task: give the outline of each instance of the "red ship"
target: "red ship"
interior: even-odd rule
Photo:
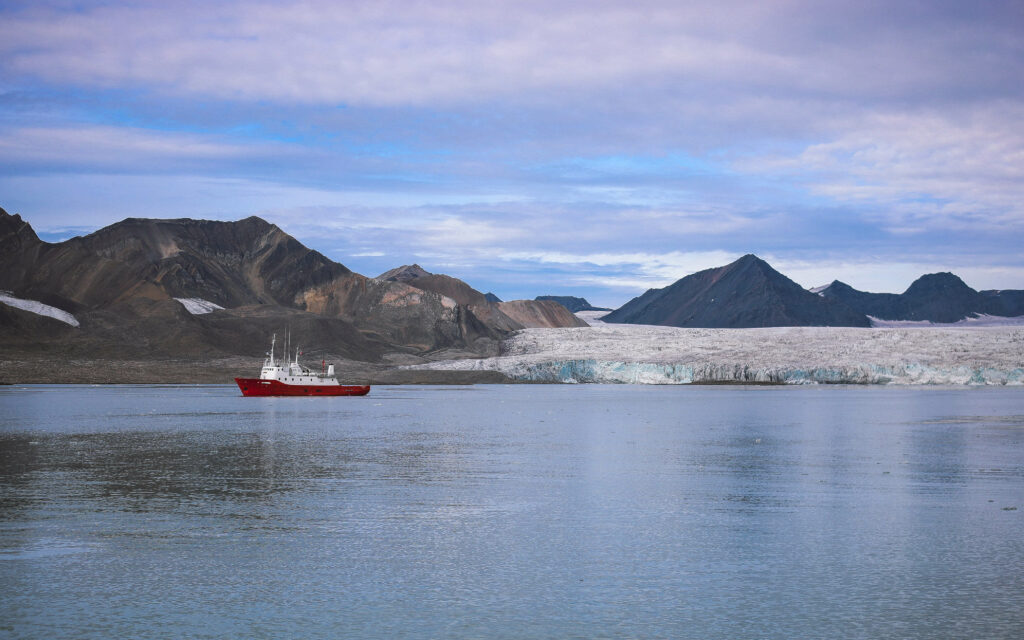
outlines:
[[[271,349],[264,363],[259,378],[234,378],[244,397],[266,396],[364,396],[370,391],[370,385],[341,385],[334,375],[334,365],[330,365],[319,373],[298,364],[299,351],[296,349],[294,360],[284,365],[275,361],[274,353],[276,338],[276,333],[272,339]]]

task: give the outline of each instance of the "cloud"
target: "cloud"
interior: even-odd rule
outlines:
[[[811,144],[792,155],[740,159],[734,167],[739,170],[783,177],[795,184],[802,184],[810,193],[838,202],[869,204],[876,222],[893,233],[915,233],[937,228],[948,230],[961,229],[1024,227],[1024,132],[1018,124],[1024,120],[1022,105],[1001,103],[965,109],[957,113],[871,113],[847,124],[835,139]]]
[[[875,274],[857,287],[894,291],[918,267],[1017,269],[1024,226],[1024,85],[1011,80],[1021,76],[1023,12],[1017,2],[786,2],[566,1],[548,2],[413,1],[66,2],[3,3],[0,20],[0,203],[42,226],[103,225],[125,216],[229,218],[260,214],[332,257],[371,274],[416,258],[455,268],[498,286],[505,278],[544,287],[549,282],[625,296],[626,287],[660,286],[751,251],[791,265],[809,287],[838,263],[848,276]]]
[[[618,2],[520,2],[511,10],[504,2],[389,2],[352,0],[347,2],[262,2],[105,4],[70,12],[53,7],[32,6],[8,11],[0,29],[4,65],[9,73],[47,79],[53,83],[109,87],[139,83],[164,93],[203,95],[222,99],[370,105],[449,104],[522,96],[534,101],[553,89],[569,91],[624,87],[641,92],[652,82],[661,88],[668,76],[679,82],[716,86],[747,85],[762,94],[779,90],[845,96],[888,95],[950,87],[955,80],[965,80],[994,92],[1020,91],[996,82],[1001,68],[992,52],[1014,51],[1014,21],[1020,13],[1003,8],[1003,25],[977,10],[982,19],[968,20],[956,6],[933,3],[927,8],[858,2],[831,3],[827,9],[813,2],[635,2],[627,7]],[[987,73],[974,72],[983,60]]]
[[[264,142],[244,144],[233,141],[220,140],[215,136],[176,132],[163,132],[123,126],[78,125],[57,127],[17,127],[0,131],[0,164],[12,172],[58,167],[89,172],[130,172],[162,170],[173,168],[208,166],[230,160],[250,160],[255,155],[278,159],[296,153],[283,144]]]

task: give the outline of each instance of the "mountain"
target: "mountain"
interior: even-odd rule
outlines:
[[[581,311],[611,311],[611,309],[594,307],[584,298],[569,296],[556,296],[546,295],[534,298],[539,301],[546,300],[551,300],[559,303],[570,311],[574,313]]]
[[[509,331],[525,328],[550,328],[588,326],[561,305],[552,302],[521,300],[505,302],[492,302],[487,296],[460,280],[446,275],[430,273],[417,264],[396,267],[380,275],[376,279],[392,282],[401,282],[422,290],[438,293],[468,307],[475,314],[490,325]]]
[[[453,277],[441,274],[435,274],[428,272],[417,264],[400,266],[380,275],[375,279],[392,282],[401,282],[422,290],[435,292],[448,297],[460,304],[482,306],[490,303],[484,294],[476,290],[464,282]]]
[[[0,244],[4,249],[0,287],[22,297],[40,300],[70,310],[105,308],[139,297],[162,301],[185,296],[201,298],[227,308],[250,304],[272,304],[293,307],[295,292],[353,274],[347,268],[306,247],[276,227],[254,216],[234,223],[185,219],[169,220],[128,219],[82,237],[55,244],[43,243],[19,217],[1,213]],[[20,223],[22,229],[16,233],[17,241],[5,232]]]
[[[494,303],[503,302],[498,296],[491,292],[484,293],[485,299],[489,302]]]
[[[585,321],[579,318],[559,303],[552,300],[517,300],[497,303],[497,307],[501,312],[527,328],[589,327]]]
[[[666,288],[649,290],[603,318],[604,322],[638,324],[650,324],[683,327],[732,328],[786,326],[843,326],[870,327],[870,319],[841,302],[809,292],[771,267],[768,263],[753,255],[749,254],[726,266],[706,270],[684,277]]]
[[[819,290],[819,295],[829,299],[837,300],[864,314],[884,320],[906,320],[948,323],[983,314],[1006,316],[1024,315],[1024,291],[1007,290],[978,292],[964,283],[961,279],[952,273],[945,272],[924,275],[912,283],[903,294],[861,292],[838,280]]]
[[[294,335],[304,334],[305,345],[321,347],[349,358],[376,361],[389,351],[420,354],[451,348],[481,354],[495,353],[499,339],[522,326],[491,308],[482,295],[456,280],[441,276],[432,278],[439,290],[450,285],[452,296],[395,281],[368,279],[308,248],[272,224],[255,217],[236,222],[128,219],[85,236],[54,244],[41,241],[27,222],[0,209],[0,288],[17,298],[39,302],[75,315],[81,326],[77,328],[0,304],[0,342],[14,350],[55,350],[84,357],[137,356],[195,357],[227,354],[262,355],[268,334],[291,325]],[[177,299],[198,299],[225,309],[194,316]],[[469,303],[478,301],[486,304],[478,315]]]
[[[994,315],[1005,316],[1011,317],[1024,315],[1024,290],[984,290],[980,292],[987,300],[986,308],[991,309],[990,313]]]

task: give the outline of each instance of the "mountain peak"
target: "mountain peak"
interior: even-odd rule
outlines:
[[[23,220],[19,214],[10,214],[5,210],[0,207],[0,244],[5,245],[16,242],[18,246],[26,243],[32,244],[40,242],[40,241],[29,223]]]
[[[905,292],[905,294],[918,295],[933,295],[942,292],[974,292],[974,290],[965,283],[957,276],[950,272],[937,272],[939,273],[926,274],[915,280]]]
[[[748,254],[725,266],[701,271],[686,277],[663,289],[649,291],[605,317],[606,321],[686,327],[713,327],[730,328],[784,326],[870,326],[868,318],[839,303],[807,291],[754,254]]]
[[[768,263],[754,254],[746,254],[728,265],[717,268],[724,270],[740,270],[755,269],[767,274],[781,274]]]
[[[415,264],[399,266],[381,274],[375,279],[389,281],[408,282],[417,278],[425,277],[433,275],[424,269],[419,264]]]

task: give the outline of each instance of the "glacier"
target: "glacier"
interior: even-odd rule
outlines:
[[[977,316],[963,319],[953,323],[938,323],[930,321],[888,320],[868,316],[872,327],[886,327],[890,328],[901,327],[930,327],[934,328],[964,326],[1024,326],[1024,316],[1008,317],[985,314],[977,314]]]
[[[225,308],[212,302],[199,298],[173,298],[177,301],[182,304],[189,313],[196,315],[210,313],[216,310],[221,310]]]
[[[50,317],[74,327],[80,327],[79,321],[70,313],[55,307],[36,301],[17,298],[5,291],[0,291],[0,303],[39,315]]]
[[[795,327],[748,329],[691,329],[638,325],[605,324],[588,317],[591,327],[560,329],[525,329],[503,342],[499,357],[441,361],[404,367],[410,369],[493,370],[519,381],[563,383],[682,384],[705,383],[791,384],[1024,385],[1024,326],[998,326],[972,325],[877,328]]]

